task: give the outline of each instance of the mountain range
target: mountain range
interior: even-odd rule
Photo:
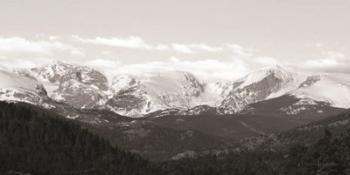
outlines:
[[[0,70],[0,101],[15,103],[27,103],[48,110],[65,118],[79,123],[85,128],[105,138],[114,145],[139,154],[152,160],[177,159],[198,152],[216,152],[231,149],[242,140],[253,137],[268,137],[272,134],[283,132],[315,122],[324,120],[328,117],[345,111],[350,105],[350,76],[345,74],[306,73],[279,66],[275,66],[258,70],[236,80],[212,82],[205,81],[188,72],[176,71],[159,72],[149,76],[117,75],[108,78],[104,73],[87,67],[58,62],[57,63],[40,67],[12,71],[6,70]]]
[[[278,98],[294,97],[295,101],[281,106],[278,110],[288,115],[296,115],[310,108],[317,109],[317,113],[323,112],[320,106],[346,108],[350,107],[350,76],[345,74],[318,74],[297,72],[289,68],[275,66],[255,71],[237,80],[213,82],[207,82],[199,79],[189,72],[175,71],[164,72],[145,77],[128,75],[117,75],[108,79],[102,72],[87,67],[58,62],[54,64],[25,70],[7,71],[1,70],[0,75],[1,84],[0,89],[0,100],[7,101],[22,101],[54,108],[52,101],[66,104],[79,109],[102,109],[111,111],[118,114],[134,118],[155,115],[161,116],[170,113],[180,115],[194,115],[210,111],[219,114],[235,114],[243,112],[251,112],[255,110],[251,104]]]

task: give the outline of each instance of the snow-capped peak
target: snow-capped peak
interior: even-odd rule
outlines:
[[[89,85],[94,85],[101,89],[106,89],[107,87],[107,78],[103,74],[98,71],[88,67],[84,66],[79,66],[65,63],[57,61],[56,63],[49,65],[36,68],[32,68],[31,71],[32,72],[38,76],[35,76],[40,78],[41,80],[53,83],[62,83],[74,79],[82,83]]]
[[[135,79],[135,78],[130,75],[118,75],[114,77],[113,78],[111,84],[111,90],[115,93],[122,90],[127,89],[134,86],[138,85],[140,82]]]
[[[325,74],[310,76],[308,76],[304,82],[300,84],[299,88],[298,88],[288,93],[300,98],[309,98],[318,101],[322,101],[330,103],[332,106],[342,108],[350,108],[350,75],[346,74],[338,74],[334,73],[332,74]]]
[[[274,66],[272,67],[264,68],[253,72],[236,81],[232,82],[228,87],[227,85],[225,91],[227,95],[224,97],[222,102],[220,106],[221,109],[228,113],[232,113],[237,112],[243,109],[246,105],[257,102],[267,99],[273,95],[276,95],[280,92],[286,92],[283,90],[291,88],[296,77],[295,76],[289,68],[284,68],[280,66]]]
[[[265,78],[269,76],[272,76],[282,81],[287,82],[291,81],[293,78],[292,70],[289,69],[291,68],[285,68],[281,66],[277,65],[274,65],[276,66],[262,68],[262,69],[255,71],[236,81],[239,82],[243,82],[238,86],[241,88],[245,87],[263,80]]]
[[[79,108],[107,109],[123,115],[132,116],[142,116],[146,114],[160,110],[164,110],[177,109],[186,111],[195,107],[205,105],[213,107],[222,113],[233,113],[238,112],[250,104],[286,95],[291,95],[301,99],[310,99],[316,101],[322,101],[335,107],[350,108],[350,75],[346,74],[313,74],[294,71],[293,69],[280,66],[275,66],[261,69],[253,72],[235,81],[229,81],[213,83],[203,82],[189,72],[175,71],[160,72],[151,74],[145,76],[115,75],[109,83],[104,74],[88,67],[68,64],[60,62],[56,62],[55,64],[34,68],[28,71],[17,71],[17,73],[11,73],[4,71],[0,71],[0,79],[3,81],[0,84],[0,96],[2,100],[27,95],[22,98],[29,102],[33,101],[37,101],[41,98],[39,93],[43,93],[53,100],[65,103],[74,107]]]
[[[107,103],[110,108],[125,115],[134,115],[135,113],[144,114],[162,109],[173,108],[189,108],[197,105],[196,99],[200,97],[204,90],[204,85],[193,75],[187,72],[175,71],[169,71],[145,77],[135,77],[128,75],[119,75],[113,78],[111,87],[114,94],[112,98]],[[127,104],[129,107],[125,108]],[[128,108],[132,106],[134,107]]]
[[[3,71],[5,70],[0,70],[0,100],[7,101],[20,101],[30,103],[38,103],[42,100],[40,95],[46,95],[46,91],[43,89],[41,84],[34,80],[30,78],[21,76],[11,72]]]
[[[49,97],[57,101],[64,102],[75,107],[80,108],[89,108],[103,105],[104,101],[106,101],[106,96],[104,92],[108,90],[108,84],[107,79],[104,74],[103,74],[98,71],[88,67],[69,64],[61,62],[57,62],[53,64],[31,69],[28,74],[35,78],[43,84],[48,93]]]

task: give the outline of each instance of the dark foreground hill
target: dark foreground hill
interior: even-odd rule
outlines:
[[[326,129],[322,137],[317,141],[311,144],[305,143],[296,143],[288,145],[284,145],[286,149],[277,151],[257,148],[253,150],[236,151],[223,155],[209,155],[198,157],[194,159],[187,158],[176,161],[171,161],[161,164],[165,174],[178,175],[183,175],[187,174],[192,175],[272,175],[350,175],[350,130],[347,131],[335,136],[331,132],[330,130]]]
[[[280,137],[290,140],[297,139],[299,142],[284,142],[283,149],[266,149],[267,144],[250,149],[235,150],[228,153],[222,152],[218,155],[208,155],[162,162],[150,162],[134,154],[124,151],[112,146],[105,140],[91,133],[79,124],[48,111],[28,104],[16,104],[0,103],[0,174],[20,174],[27,173],[32,175],[51,174],[103,175],[107,174],[148,175],[235,175],[350,175],[350,130],[347,130],[350,112],[345,112],[337,116],[296,129],[299,133],[298,135],[310,138],[314,136],[308,128],[318,128],[318,134],[314,142],[309,142],[305,139],[299,139],[299,137],[291,137],[291,132],[282,133]],[[343,129],[334,130],[339,127]]]
[[[28,173],[36,175],[47,174],[56,174],[60,175],[69,174],[90,174],[94,175],[105,174],[123,174],[128,175],[135,174],[155,174],[149,163],[145,160],[136,155],[123,151],[111,146],[108,142],[82,128],[71,121],[66,121],[60,116],[27,104],[11,104],[0,102],[0,174],[17,174],[14,172],[19,172]]]
[[[192,175],[201,175],[205,174],[212,175],[232,174],[239,175],[350,175],[350,110],[346,111],[328,118],[286,131],[276,135],[256,137],[243,141],[235,150],[225,154],[200,156],[194,159],[189,158],[178,161],[169,161],[162,164],[164,170],[173,175],[191,174]]]

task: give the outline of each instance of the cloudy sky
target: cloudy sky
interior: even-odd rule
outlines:
[[[0,0],[0,68],[14,68],[31,67],[43,64],[48,64],[55,60],[87,65],[109,73],[120,73],[145,74],[156,71],[171,70],[175,69],[179,70],[190,71],[199,76],[210,79],[233,79],[241,76],[257,68],[278,64],[303,69],[326,72],[350,72],[350,0],[149,0],[145,1],[137,0]]]

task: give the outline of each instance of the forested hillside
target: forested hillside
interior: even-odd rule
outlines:
[[[13,174],[16,172],[28,173],[37,175],[44,174],[56,174],[60,175],[69,174],[91,174],[95,175],[102,174],[123,174],[127,175],[136,174],[155,174],[147,161],[135,155],[110,146],[108,142],[82,128],[71,121],[66,121],[61,117],[47,111],[25,104],[16,104],[0,103],[0,174]]]
[[[333,135],[331,130],[323,128],[323,137],[312,144],[300,142],[294,142],[286,146],[285,151],[270,149],[257,149],[241,151],[234,151],[230,153],[217,155],[209,155],[192,158],[185,158],[178,160],[171,160],[163,162],[150,162],[138,156],[111,146],[107,141],[91,133],[86,129],[82,128],[79,124],[50,112],[27,104],[16,104],[0,103],[0,174],[15,174],[28,173],[32,175],[56,174],[61,175],[67,174],[88,175],[110,174],[125,175],[207,175],[314,175],[350,175],[350,130],[341,133],[337,132]],[[341,120],[346,114],[341,114]]]
[[[231,174],[238,175],[350,175],[350,129],[348,132],[336,137],[333,136],[329,130],[325,130],[324,137],[315,144],[308,146],[302,144],[290,145],[287,152],[263,151],[257,150],[253,151],[237,152],[222,156],[206,156],[193,159],[183,159],[179,161],[171,161],[163,164],[162,166],[165,171],[165,174],[178,175],[233,175]]]

